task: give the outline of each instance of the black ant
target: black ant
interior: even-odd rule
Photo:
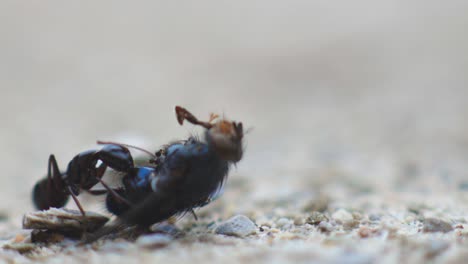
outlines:
[[[71,196],[84,216],[85,212],[76,197],[83,190],[96,195],[107,193],[106,206],[109,211],[118,217],[118,221],[129,226],[136,225],[144,228],[172,217],[190,212],[196,217],[193,210],[207,204],[222,186],[228,174],[230,165],[236,163],[241,160],[243,153],[243,138],[244,134],[242,124],[222,119],[214,123],[218,116],[212,114],[208,122],[200,121],[183,107],[175,106],[177,120],[181,126],[185,120],[195,125],[200,125],[206,129],[204,136],[205,143],[192,136],[187,140],[170,143],[154,154],[143,149],[123,144],[108,142],[97,142],[106,145],[100,150],[93,150],[80,153],[70,162],[66,171],[61,174],[54,156],[50,156],[47,177],[39,181],[34,188],[33,193],[34,203],[38,209],[46,209],[50,207],[63,207]],[[120,188],[112,189],[102,179],[107,167],[125,174]],[[152,156],[149,166],[135,166],[128,147],[132,147],[144,151]],[[91,190],[97,183],[101,183],[106,190]],[[102,165],[96,166],[99,160]]]
[[[133,159],[128,149],[119,145],[106,145],[100,150],[91,150],[83,152],[75,156],[69,163],[66,172],[60,171],[55,158],[53,154],[49,156],[47,176],[35,184],[33,191],[33,202],[37,209],[44,210],[53,207],[63,207],[67,202],[70,196],[72,197],[82,214],[86,215],[80,203],[78,202],[77,197],[80,193],[83,190],[95,195],[105,194],[106,192],[125,203],[127,202],[118,195],[115,190],[111,188],[101,180],[108,166],[117,171],[129,172],[133,167]],[[100,182],[104,186],[106,190],[92,190],[90,189]],[[102,164],[96,167],[99,160]]]

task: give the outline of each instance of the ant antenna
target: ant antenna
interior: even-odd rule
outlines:
[[[132,145],[115,142],[109,141],[101,141],[99,140],[98,139],[97,144],[102,145],[108,144],[112,145],[115,145],[128,148],[132,148],[143,152],[147,154],[155,159],[157,159],[157,156],[149,151],[145,149],[135,146]]]

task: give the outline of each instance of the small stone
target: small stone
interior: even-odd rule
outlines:
[[[64,232],[77,232],[81,233],[85,227],[87,231],[91,232],[96,230],[103,226],[109,219],[108,217],[92,212],[86,212],[86,217],[83,216],[80,211],[61,208],[59,209],[55,208],[51,208],[47,210],[30,213],[25,214],[23,218],[23,229],[33,229],[52,230]]]
[[[332,224],[328,222],[323,221],[318,224],[318,229],[323,232],[331,232],[335,229],[333,225]]]
[[[304,217],[300,216],[295,216],[293,220],[294,225],[299,226],[304,225],[306,223]]]
[[[363,215],[358,212],[353,212],[352,215],[353,219],[357,221],[361,220],[363,217],[361,216]]]
[[[452,225],[448,222],[444,220],[436,218],[426,218],[424,221],[423,231],[426,232],[442,232],[444,233],[452,231],[453,229]]]
[[[361,226],[358,230],[358,235],[362,238],[367,238],[372,236],[378,233],[378,230],[374,228],[370,228],[366,226]]]
[[[215,229],[215,233],[220,234],[231,236],[244,237],[248,235],[256,233],[257,228],[256,226],[250,219],[243,215],[237,215],[222,223]]]
[[[265,226],[270,228],[274,226],[275,226],[274,222],[270,220],[265,219],[261,219],[258,221],[256,222],[261,226]]]
[[[18,243],[22,242],[27,238],[22,234],[17,234],[14,239],[13,241],[14,243]]]
[[[354,220],[353,215],[346,210],[342,209],[340,209],[333,213],[332,217],[336,222],[340,224],[344,224],[350,222],[351,222]]]
[[[31,251],[37,248],[35,244],[31,243],[12,243],[8,244],[3,245],[3,249],[12,250],[16,251],[20,253],[26,253]]]
[[[317,212],[312,212],[312,214],[306,219],[306,223],[313,225],[317,225],[324,221],[328,221],[329,220],[325,215],[321,213],[316,211]]]
[[[158,233],[154,234],[153,234],[141,236],[136,240],[136,244],[143,247],[147,248],[151,248],[151,249],[164,247],[171,243],[173,241],[173,237],[169,235],[165,234]]]
[[[293,221],[287,218],[281,218],[276,222],[276,226],[279,228],[284,229],[290,229],[293,225]]]
[[[379,221],[381,218],[381,216],[377,214],[370,214],[369,216],[369,220],[372,221]]]
[[[350,230],[356,228],[360,225],[360,222],[355,220],[354,220],[347,222],[343,224],[344,231],[345,230]]]
[[[269,232],[272,233],[278,233],[281,231],[279,229],[275,228],[271,228]]]

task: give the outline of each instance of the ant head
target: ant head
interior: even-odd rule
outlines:
[[[219,117],[213,114],[210,116],[210,120],[207,122],[200,121],[192,114],[185,109],[179,106],[176,106],[176,113],[179,124],[182,125],[184,120],[196,125],[199,125],[207,129],[205,136],[208,144],[213,147],[220,157],[226,161],[237,162],[242,158],[243,150],[242,141],[244,134],[242,122],[234,122],[223,118],[215,122],[212,122]]]

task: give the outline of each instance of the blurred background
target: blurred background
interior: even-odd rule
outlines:
[[[0,210],[16,219],[31,209],[30,194],[33,184],[46,173],[48,155],[54,152],[63,170],[76,153],[95,147],[95,140],[114,140],[138,145],[152,150],[174,139],[180,139],[202,131],[189,125],[180,127],[175,120],[174,105],[182,105],[201,118],[207,118],[211,112],[221,113],[253,129],[246,138],[246,155],[232,173],[228,185],[242,178],[250,188],[249,199],[273,199],[299,193],[326,191],[329,186],[340,186],[345,199],[349,189],[355,188],[368,193],[410,192],[423,195],[462,192],[468,188],[468,127],[466,123],[468,90],[468,1],[274,1],[142,1],[138,2],[112,1],[5,1],[0,3],[0,143],[1,149]]]

